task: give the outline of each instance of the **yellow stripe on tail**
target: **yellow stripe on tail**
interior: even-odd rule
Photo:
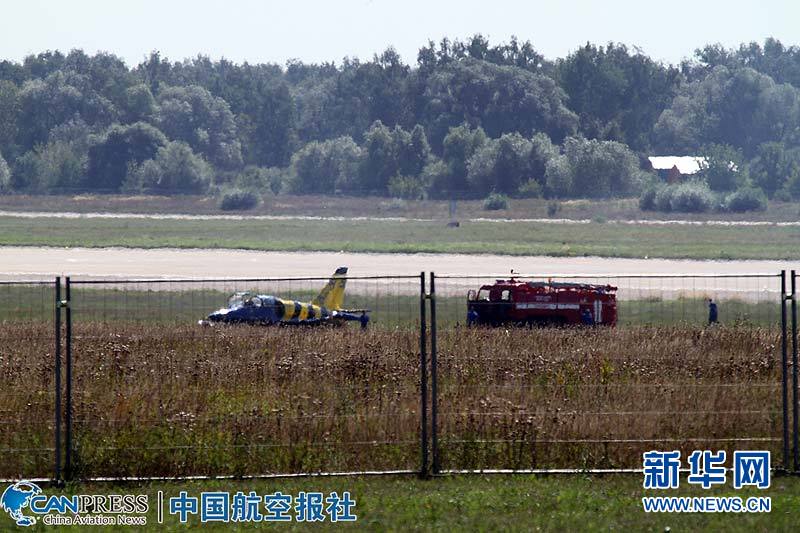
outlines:
[[[344,302],[344,294],[346,282],[347,267],[339,267],[330,279],[327,284],[315,298],[312,302],[315,305],[323,307],[332,310],[341,309]]]

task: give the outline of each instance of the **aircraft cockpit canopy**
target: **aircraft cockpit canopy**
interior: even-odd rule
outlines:
[[[252,300],[252,298],[257,297],[253,294],[248,292],[236,292],[228,298],[228,303],[227,301],[228,308],[234,308],[243,306],[248,304],[246,303]]]

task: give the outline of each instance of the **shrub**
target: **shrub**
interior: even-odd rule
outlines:
[[[412,200],[418,200],[425,199],[426,195],[426,188],[424,183],[418,178],[411,176],[397,176],[390,178],[388,184],[388,193],[394,197]]]
[[[249,190],[233,189],[223,193],[219,205],[220,209],[225,211],[240,210],[248,210],[257,206],[260,200],[258,194]]]
[[[656,211],[667,212],[671,211],[672,207],[671,205],[674,188],[666,185],[656,189],[653,200],[653,206]]]
[[[159,148],[154,159],[145,161],[137,167],[129,165],[124,180],[124,187],[134,189],[138,187],[144,190],[151,189],[168,194],[180,194],[203,193],[208,191],[212,181],[213,169],[202,157],[194,153],[188,144],[176,141],[167,143],[164,147]]]
[[[501,210],[508,209],[509,205],[508,198],[504,195],[496,193],[492,193],[483,201],[483,208],[486,210]]]
[[[553,201],[548,203],[547,208],[547,216],[552,217],[559,213],[561,209],[561,205],[559,202]]]
[[[11,174],[10,169],[7,163],[0,153],[0,192],[6,191],[10,189],[11,179]]]
[[[232,180],[235,187],[243,189],[262,191],[270,190],[273,194],[277,195],[282,190],[285,171],[279,168],[273,167],[268,168],[264,167],[248,166]]]
[[[379,204],[380,208],[390,211],[399,211],[407,209],[409,207],[405,199],[399,198],[395,198],[389,201],[384,201]]]
[[[613,141],[588,140],[581,137],[568,137],[563,144],[563,152],[569,170],[561,169],[555,176],[552,169],[548,166],[546,172],[549,176],[548,183],[552,190],[558,190],[555,185],[562,189],[557,194],[565,196],[599,198],[630,196],[638,193],[647,175],[639,170],[639,162],[637,156],[624,144]],[[558,179],[557,174],[561,174],[562,184],[552,183]],[[561,159],[555,156],[551,161]],[[569,176],[566,181],[562,178]]]
[[[672,211],[696,213],[709,211],[714,205],[716,198],[705,182],[699,181],[687,181],[676,185],[671,192],[670,206]]]
[[[786,202],[791,202],[792,198],[791,194],[787,189],[783,188],[776,191],[774,197],[775,201]]]
[[[651,211],[658,210],[656,199],[659,192],[666,189],[666,185],[662,183],[652,183],[644,188],[639,199],[639,208],[643,211]]]
[[[760,188],[749,186],[745,186],[728,195],[725,200],[725,209],[733,212],[762,211],[766,209],[767,205],[767,199],[765,194]]]
[[[521,185],[518,189],[517,193],[517,197],[522,198],[540,198],[542,195],[542,186],[537,180],[531,179]]]

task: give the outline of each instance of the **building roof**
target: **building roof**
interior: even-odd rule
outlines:
[[[648,159],[654,170],[669,170],[675,166],[682,175],[692,175],[704,168],[706,160],[704,157],[694,156],[650,156]]]

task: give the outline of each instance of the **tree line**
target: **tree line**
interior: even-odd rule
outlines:
[[[349,58],[337,63],[240,64],[203,57],[173,62],[154,52],[133,68],[112,54],[50,51],[0,63],[0,191],[36,193],[63,191],[206,193],[231,188],[270,192],[372,194],[401,197],[483,197],[492,192],[515,196],[604,198],[637,195],[661,187],[643,163],[647,155],[706,155],[710,163],[697,182],[722,195],[744,189],[783,199],[800,198],[800,48],[771,39],[730,49],[710,44],[679,65],[664,64],[622,44],[586,44],[564,58],[548,60],[528,42],[489,43],[481,34],[463,40],[430,42],[420,48],[415,65],[405,64],[392,47],[366,61]]]

